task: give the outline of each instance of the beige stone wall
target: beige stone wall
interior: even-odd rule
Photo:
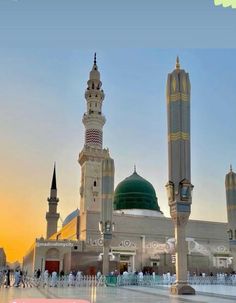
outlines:
[[[24,257],[23,268],[27,271],[29,275],[33,275],[35,270],[39,269],[43,272],[45,269],[45,260],[54,260],[60,262],[60,266],[59,270],[65,269],[65,268],[69,271],[71,267],[71,256],[73,252],[77,253],[82,251],[82,243],[77,241],[63,240],[60,241],[56,240],[37,240],[28,252]]]
[[[171,219],[163,217],[153,217],[129,215],[118,214],[114,214],[113,219],[115,223],[115,229],[112,240],[111,247],[135,251],[135,269],[138,270],[145,266],[151,266],[153,258],[159,259],[158,264],[159,272],[175,271],[170,253],[164,251],[164,245],[168,239],[174,238],[174,227]],[[212,222],[196,220],[190,220],[187,225],[186,236],[189,240],[188,244],[189,248],[188,265],[189,270],[194,271],[198,270],[199,272],[205,270],[205,272],[214,270],[212,259],[214,254],[223,253],[229,255],[229,248],[227,234],[227,223]],[[85,251],[92,251],[98,253],[102,251],[102,245],[101,236],[98,231],[99,213],[91,211],[87,213],[87,225],[85,247]]]
[[[121,255],[128,256],[131,270],[139,270],[146,266],[152,266],[154,262],[159,264],[153,267],[159,274],[169,271],[175,273],[175,268],[171,256],[174,252],[170,251],[173,247],[174,227],[170,218],[139,216],[132,215],[114,214],[113,219],[115,223],[115,229],[111,244],[111,249],[114,253],[119,251]],[[188,269],[192,272],[208,272],[217,270],[213,265],[213,256],[218,255],[230,256],[227,234],[227,224],[224,223],[190,220],[187,226],[186,234],[190,241],[188,244],[189,251],[188,260]],[[79,269],[85,272],[101,269],[101,261],[98,261],[98,257],[103,249],[103,243],[101,235],[98,229],[98,224],[100,220],[100,213],[88,210],[84,226],[85,241],[76,242],[77,248],[66,246],[58,246],[59,254],[58,258],[65,271],[68,272],[72,269],[77,270]],[[44,266],[47,252],[50,248],[56,247],[52,239],[52,246],[33,247],[25,259],[29,269],[32,263],[32,272],[38,268],[44,270]],[[119,266],[119,255],[117,252],[115,260],[110,262],[110,270],[113,270]],[[75,221],[71,223],[78,228],[79,223]],[[59,240],[63,243],[70,243],[69,239],[68,241]],[[65,230],[70,230],[65,227]],[[166,250],[167,246],[169,250]]]

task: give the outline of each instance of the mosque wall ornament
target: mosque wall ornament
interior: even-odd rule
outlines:
[[[133,247],[137,247],[136,246],[135,242],[133,242],[130,240],[126,239],[126,240],[121,241],[119,245],[121,247],[130,247],[128,248],[132,247],[135,248]]]
[[[175,92],[176,90],[176,80],[174,77],[171,84],[172,86],[172,91]]]
[[[186,78],[184,75],[183,78],[182,84],[184,93],[186,93],[187,87]]]
[[[96,246],[102,247],[103,245],[103,239],[101,238],[95,239],[89,238],[87,242],[85,243],[89,246],[98,247]]]

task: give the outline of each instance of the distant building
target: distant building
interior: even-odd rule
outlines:
[[[106,120],[102,113],[102,106],[105,96],[101,88],[102,84],[95,56],[93,66],[88,80],[85,94],[87,109],[83,117],[83,123],[85,127],[85,141],[84,146],[79,156],[79,163],[81,167],[80,200],[80,209],[73,210],[64,221],[61,229],[56,232],[56,226],[59,215],[57,211],[56,174],[54,170],[49,203],[49,210],[46,215],[47,221],[47,238],[38,238],[24,258],[23,266],[30,273],[39,268],[43,271],[47,268],[51,273],[54,269],[58,272],[63,269],[67,273],[71,270],[80,270],[88,274],[92,274],[102,269],[102,253],[103,241],[99,229],[102,189],[102,161],[110,157],[109,149],[103,149],[103,127]],[[174,229],[171,219],[164,216],[159,207],[156,192],[152,184],[139,175],[135,170],[131,175],[118,184],[114,192],[113,201],[113,214],[114,230],[110,250],[110,270],[116,269],[120,271],[153,270],[158,273],[175,272],[174,257],[175,248]],[[201,221],[202,220],[190,220],[186,230],[188,246],[188,270],[197,273],[204,272],[229,271],[233,270],[232,255],[227,234],[228,227],[227,223]],[[172,90],[176,91],[176,96],[182,93],[186,84],[184,79],[181,87],[177,76],[170,84]],[[230,223],[231,228],[236,229],[235,224]],[[114,178],[114,173],[110,177]]]
[[[1,268],[6,266],[6,255],[4,249],[5,248],[0,248],[0,270]]]

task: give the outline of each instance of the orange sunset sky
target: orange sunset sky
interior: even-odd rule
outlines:
[[[191,85],[191,142],[192,182],[194,186],[191,219],[227,222],[224,179],[231,165],[236,171],[236,128],[235,117],[236,49],[230,48],[235,42],[235,10],[215,6],[213,1],[154,1],[101,1],[95,4],[90,1],[26,1],[0,1],[0,31],[1,37],[0,60],[0,133],[1,142],[0,155],[0,247],[4,247],[9,262],[20,261],[37,237],[45,236],[46,226],[47,199],[49,195],[54,163],[56,160],[58,195],[59,199],[58,210],[61,217],[58,223],[59,229],[65,217],[79,206],[80,168],[77,160],[84,143],[84,129],[82,118],[86,108],[84,93],[93,61],[93,54],[97,51],[97,61],[105,94],[103,112],[107,120],[104,126],[104,148],[109,147],[111,156],[115,162],[115,185],[131,174],[135,163],[139,174],[153,184],[157,194],[159,205],[165,216],[170,216],[165,186],[168,179],[166,103],[165,90],[167,74],[174,69],[176,56],[180,56],[180,66],[189,73]]]

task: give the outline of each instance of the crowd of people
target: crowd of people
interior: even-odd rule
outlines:
[[[37,270],[35,270],[34,277],[34,279],[36,286],[41,286],[45,287],[47,286],[51,287],[64,286],[68,286],[70,287],[75,286],[81,283],[82,281],[94,279],[94,277],[88,276],[84,276],[83,272],[81,271],[70,271],[70,273],[66,275],[62,269],[59,273],[53,270],[50,274],[48,270],[43,271],[42,273],[40,269]],[[96,276],[96,280],[100,278],[102,275],[100,271],[98,271]]]
[[[3,287],[8,288],[12,286],[17,287],[23,286],[24,288],[26,285],[26,279],[27,273],[22,271],[20,268],[16,268],[15,270],[12,270],[8,267],[0,271],[0,286],[5,286]]]
[[[130,272],[124,271],[122,275],[118,275],[117,284],[124,285],[128,284],[149,285],[170,285],[176,282],[176,273],[171,274],[169,271],[159,275],[154,272],[138,271],[134,272]],[[188,272],[188,276],[187,279],[190,284],[208,284],[231,285],[236,285],[236,272],[226,273],[221,272],[215,273],[210,272],[210,273],[201,272],[197,275],[194,271],[193,273]],[[113,276],[113,272],[111,272],[110,275]]]
[[[6,268],[0,271],[0,285],[8,288],[12,286],[15,287],[35,286],[37,287],[41,286],[46,287],[58,287],[88,286],[92,284],[95,285],[104,285],[105,279],[100,271],[97,271],[96,276],[85,276],[81,270],[75,271],[73,270],[66,274],[62,269],[59,273],[55,270],[50,273],[46,270],[42,272],[40,269],[35,270],[33,277],[27,277],[27,273],[18,268],[14,270],[10,270],[9,268]],[[118,270],[114,270],[108,275],[115,278],[110,280],[114,282],[118,285],[127,284],[149,285],[153,283],[169,285],[174,283],[176,279],[176,273],[172,274],[168,272],[159,275],[153,271],[141,271],[129,272],[126,270],[121,274]],[[236,273],[234,272],[229,274],[220,272],[213,274],[212,272],[209,274],[202,272],[197,275],[196,273],[188,274],[188,280],[190,284],[227,284],[236,285]]]

